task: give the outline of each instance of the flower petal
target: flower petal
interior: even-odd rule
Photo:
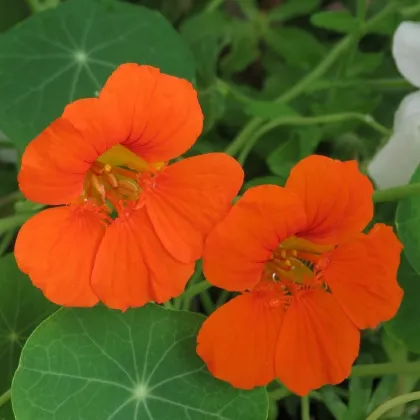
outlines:
[[[393,40],[392,51],[397,68],[404,77],[406,79],[415,86],[420,87],[420,37],[420,23],[407,21],[401,23],[395,32]]]
[[[148,184],[140,182],[146,192],[146,208],[155,230],[162,243],[171,255],[180,261],[185,263],[195,261],[202,256],[204,241],[216,223],[224,217],[230,208],[233,199],[239,191],[243,181],[243,171],[240,165],[231,157],[222,153],[210,153],[185,159],[167,167],[153,179],[153,186],[149,186],[151,180],[146,180]]]
[[[180,156],[192,146],[201,133],[203,124],[203,117],[197,97],[197,93],[191,84],[186,80],[160,73],[159,69],[149,66],[133,64],[123,64],[109,78],[99,96],[101,102],[105,101],[112,111],[118,115],[114,118],[121,120],[127,134],[122,144],[149,162],[165,161]]]
[[[357,327],[361,329],[377,327],[379,323],[391,319],[396,313],[402,300],[403,292],[397,282],[397,274],[402,246],[390,227],[380,224],[376,224],[368,235],[361,235],[358,239],[339,246],[328,258],[327,266],[323,272],[325,280],[332,291],[334,297]]]
[[[313,155],[302,160],[293,168],[286,184],[286,189],[295,193],[300,197],[304,204],[308,219],[307,226],[299,235],[305,239],[316,243],[332,245],[344,241],[361,232],[373,217],[373,203],[372,199],[373,187],[368,178],[360,173],[356,161],[342,162],[322,156]]]
[[[360,338],[360,333],[329,293],[317,290],[303,291],[301,296],[297,296],[286,312],[280,333],[276,353],[276,374],[280,381],[293,392],[302,396],[307,394],[312,390],[328,384],[338,384],[350,375],[352,365],[358,354]]]
[[[216,377],[228,382],[237,388],[248,389],[258,386],[264,386],[274,379],[274,357],[276,344],[284,312],[283,308],[271,308],[265,296],[254,293],[246,293],[233,299],[212,313],[202,326],[197,339],[197,353],[206,363],[211,373]]]
[[[45,210],[34,216],[25,223],[18,234],[15,247],[15,255],[19,268],[29,276],[34,284],[41,289],[48,299],[57,304],[67,306],[92,306],[99,302],[90,285],[91,273],[96,252],[105,230],[100,213],[84,207],[58,207]]]
[[[123,218],[118,218],[109,226],[98,251],[92,275],[92,288],[104,304],[115,309],[125,310],[129,307],[139,307],[151,301],[164,302],[182,293],[188,280],[194,271],[194,263],[188,264],[183,264],[173,259],[163,247],[156,235],[144,207]]]
[[[84,176],[98,155],[93,145],[67,120],[60,118],[55,121],[28,145],[22,157],[22,163],[18,178],[19,186],[25,197],[32,201],[50,205],[66,204],[79,197],[83,190]]]
[[[382,189],[408,184],[411,177],[420,163],[420,92],[415,92],[406,96],[401,103],[395,115],[394,128],[394,134],[383,147],[377,153],[368,165],[368,172],[378,187]]]
[[[204,254],[203,264],[204,272],[208,281],[214,285],[230,290],[242,291],[251,288],[257,284],[261,277],[265,265],[275,248],[285,239],[303,228],[306,223],[306,217],[301,202],[297,196],[281,187],[270,185],[262,185],[247,190],[244,195],[233,207],[227,216],[212,232],[207,239]]]

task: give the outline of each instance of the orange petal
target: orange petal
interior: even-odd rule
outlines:
[[[248,189],[244,195],[233,207],[229,214],[213,231],[209,236],[206,242],[203,261],[204,272],[209,282],[217,286],[230,290],[242,291],[253,287],[260,279],[265,265],[275,249],[283,240],[292,235],[304,226],[306,221],[303,207],[298,197],[281,187],[270,185],[263,185]]]
[[[101,213],[82,207],[58,207],[45,210],[34,216],[25,223],[19,232],[15,246],[15,255],[19,268],[29,276],[34,284],[41,289],[48,299],[57,304],[67,306],[94,306],[99,301],[90,286],[91,273],[94,259],[100,242],[104,234],[105,228],[101,221]]]
[[[50,205],[67,204],[82,194],[85,174],[98,155],[94,146],[67,120],[60,118],[55,121],[28,145],[22,157],[22,163],[18,178],[19,186],[25,197],[32,201]]]
[[[368,178],[360,173],[356,161],[342,162],[322,156],[313,155],[304,159],[293,168],[286,184],[287,189],[296,193],[303,201],[308,219],[308,226],[300,233],[301,237],[313,242],[332,245],[342,242],[361,232],[373,217],[373,203],[372,199],[373,187]]]
[[[358,354],[360,338],[360,333],[329,293],[317,290],[310,290],[298,295],[286,312],[280,333],[276,353],[276,374],[280,381],[293,392],[302,396],[307,394],[312,390],[328,384],[338,384],[350,375],[352,365]]]
[[[66,106],[62,116],[66,120],[70,121],[73,126],[82,133],[85,138],[94,146],[97,152],[98,156],[116,145],[124,142],[130,134],[130,127],[128,127],[118,113],[114,109],[115,103],[105,98],[101,101],[96,98],[84,98],[76,101]]]
[[[182,293],[189,278],[194,271],[194,263],[183,264],[173,259],[163,247],[155,233],[145,209],[141,208],[130,215],[117,219],[108,227],[104,238],[98,251],[92,276],[92,288],[105,305],[111,308],[125,310],[129,307],[139,307],[151,301],[164,302]]]
[[[374,328],[381,322],[391,319],[396,313],[402,300],[403,292],[397,282],[397,274],[402,246],[390,227],[380,224],[376,224],[367,236],[361,234],[358,239],[339,246],[329,257],[323,272],[325,280],[332,291],[333,295],[352,321],[361,329]]]
[[[264,386],[274,379],[275,375],[274,368],[274,358],[276,344],[284,312],[283,308],[271,308],[266,297],[255,293],[246,293],[233,299],[212,313],[202,326],[199,332],[197,340],[197,353],[203,359],[214,376],[228,382],[237,388],[248,389],[258,386]]]
[[[165,247],[172,256],[182,262],[193,262],[202,256],[204,241],[216,223],[224,217],[230,208],[233,199],[238,192],[242,184],[244,175],[241,166],[231,157],[222,153],[210,153],[185,159],[167,167],[153,179],[155,186],[147,188],[147,184],[142,186],[146,189],[146,207],[156,232]]]
[[[160,73],[159,69],[149,66],[133,64],[123,64],[109,78],[99,96],[99,100],[106,103],[112,112],[118,115],[114,118],[123,121],[124,131],[128,133],[122,144],[149,162],[154,162],[170,160],[181,155],[191,147],[201,133],[203,124],[203,117],[197,97],[197,93],[191,84],[186,80]]]

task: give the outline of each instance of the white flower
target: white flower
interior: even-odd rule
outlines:
[[[368,166],[368,173],[379,188],[388,188],[407,184],[420,162],[420,90],[406,96],[402,101],[395,115],[393,135],[386,144],[374,157]],[[407,81],[420,89],[420,23],[410,22],[404,22],[399,25],[394,35],[392,51],[397,68]]]

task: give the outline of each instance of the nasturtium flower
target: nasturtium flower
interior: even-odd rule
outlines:
[[[303,395],[326,384],[337,384],[347,377],[358,354],[361,329],[372,328],[392,317],[398,309],[403,293],[397,282],[396,277],[402,246],[390,227],[378,223],[366,234],[361,232],[373,217],[372,186],[368,178],[359,172],[356,161],[342,162],[319,156],[311,156],[298,163],[292,170],[285,187],[266,185],[250,188],[208,237],[203,254],[203,268],[207,279],[214,285],[240,294],[211,314],[199,331],[197,351],[214,376],[230,383],[235,387],[247,389],[265,385],[277,378],[296,394]]]
[[[203,118],[196,92],[189,82],[160,72],[156,67],[126,64],[119,67],[110,77],[98,97],[78,100],[67,106],[62,115],[29,144],[24,153],[18,180],[21,191],[30,200],[52,206],[31,218],[20,230],[15,247],[15,253],[18,265],[52,302],[68,306],[92,306],[100,300],[109,307],[123,309],[140,306],[150,301],[163,302],[180,294],[194,270],[195,261],[201,257],[205,238],[214,226],[227,212],[243,181],[243,170],[233,158],[221,153],[212,153],[167,163],[189,149],[201,133]]]
[[[394,121],[393,134],[386,144],[377,152],[368,166],[368,173],[379,188],[388,188],[407,184],[420,162],[420,91],[418,90],[404,97],[395,114]],[[420,88],[420,23],[407,21],[400,24],[395,33],[393,39],[392,51],[395,63],[402,76],[415,87]]]

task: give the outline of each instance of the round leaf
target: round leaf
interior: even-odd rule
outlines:
[[[200,315],[166,310],[158,306],[151,304],[145,307],[121,313],[101,307],[90,309],[62,309],[42,324],[29,339],[23,351],[20,364],[13,382],[12,401],[17,420],[68,420],[72,419],[109,420],[145,419],[154,420],[183,419],[188,420],[262,420],[267,418],[268,401],[266,391],[262,388],[251,391],[237,390],[211,376],[195,352],[197,331],[204,318]]]
[[[403,254],[398,273],[398,280],[400,285],[404,291],[404,298],[397,314],[394,318],[385,324],[385,327],[389,333],[404,343],[405,347],[414,352],[420,353],[420,306],[418,302],[418,297],[420,294],[420,278],[419,274],[415,272]]]
[[[192,80],[194,73],[194,68],[192,55],[182,41],[180,37],[165,19],[157,13],[142,7],[120,2],[105,2],[90,0],[69,0],[55,9],[36,14],[0,37],[0,117],[3,132],[21,149],[54,119],[61,114],[66,104],[80,97],[93,97],[100,89],[111,72],[119,65],[126,62],[133,62],[152,65],[160,68],[163,72]]]
[[[27,338],[37,326],[42,321],[58,308],[45,299],[40,291],[32,285],[27,276],[21,273],[17,267],[13,255],[10,254],[0,259],[0,373],[0,396],[10,388],[14,373],[17,367],[22,347]],[[13,418],[11,413],[10,404],[0,407],[0,418],[10,419]]]
[[[400,240],[403,242],[405,254],[409,262],[416,272],[420,274],[420,260],[418,256],[420,255],[420,231],[419,227],[420,213],[420,198],[417,194],[401,200],[397,208],[395,222]],[[412,177],[410,183],[420,183],[420,168],[418,168]]]

